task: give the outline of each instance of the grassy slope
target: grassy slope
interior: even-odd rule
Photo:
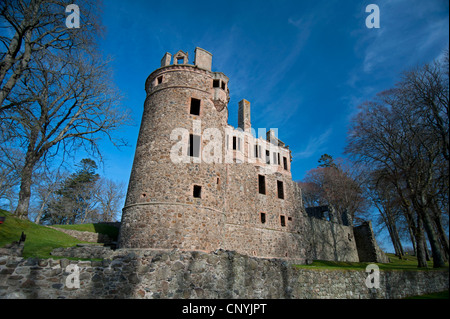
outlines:
[[[118,228],[110,225],[104,224],[94,224],[90,223],[92,224],[87,224],[65,225],[53,225],[54,227],[66,229],[70,229],[80,231],[85,231],[89,232],[106,234],[107,235],[114,240],[117,240],[119,231]]]
[[[52,250],[58,247],[69,247],[83,242],[56,230],[35,224],[27,220],[22,220],[15,217],[10,213],[2,210],[0,210],[0,216],[6,216],[5,224],[0,224],[0,247],[1,247],[14,241],[18,241],[22,232],[26,234],[26,238],[23,255],[26,258],[30,257],[49,258]]]

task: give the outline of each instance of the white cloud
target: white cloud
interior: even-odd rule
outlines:
[[[307,144],[302,151],[294,153],[293,156],[294,160],[297,159],[304,159],[309,158],[323,151],[324,151],[324,146],[328,141],[328,139],[332,132],[332,128],[330,128],[318,136],[314,136],[310,137]]]

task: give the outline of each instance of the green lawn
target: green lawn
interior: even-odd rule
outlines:
[[[417,258],[414,256],[406,256],[406,259],[400,259],[393,254],[387,254],[391,261],[392,262],[386,264],[378,263],[377,264],[381,270],[409,270],[413,271],[422,270],[420,271],[429,270],[437,270],[433,266],[431,260],[428,263],[429,268],[417,268]],[[372,263],[367,262],[344,262],[326,261],[318,260],[308,265],[296,265],[297,268],[306,269],[329,269],[352,270],[365,270],[366,266]],[[448,267],[448,263],[446,263],[447,269]]]
[[[23,231],[26,235],[26,239],[23,253],[23,257],[27,258],[32,257],[45,258],[49,258],[52,250],[58,247],[70,247],[83,242],[56,230],[35,224],[31,221],[18,219],[10,213],[0,209],[0,216],[5,216],[6,218],[5,222],[0,225],[0,247],[1,247],[14,241],[18,241]]]
[[[423,295],[416,296],[405,298],[406,299],[449,299],[449,292],[448,290],[446,291],[440,292]]]
[[[74,246],[79,243],[88,243],[83,241],[78,240],[73,237],[59,231],[43,226],[37,225],[30,221],[17,218],[8,211],[0,210],[0,216],[6,216],[5,222],[0,225],[0,248],[14,241],[18,241],[23,231],[26,235],[26,239],[23,253],[23,257],[27,258],[31,257],[46,258],[51,258],[50,252],[54,249],[60,247],[69,247]],[[57,227],[104,233],[113,238],[117,238],[118,229],[112,226],[96,224],[86,224],[82,225],[73,225],[59,226]]]

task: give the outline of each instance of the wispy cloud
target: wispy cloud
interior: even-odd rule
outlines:
[[[330,128],[318,136],[313,136],[309,138],[308,142],[304,148],[304,149],[299,152],[294,153],[293,156],[294,160],[297,159],[306,159],[318,154],[319,153],[323,151],[324,151],[325,147],[324,147],[328,140],[332,132],[332,128]]]
[[[383,74],[388,70],[390,71],[400,65],[415,65],[425,57],[429,56],[431,52],[441,47],[448,46],[448,28],[449,20],[448,15],[439,17],[434,14],[433,19],[427,19],[427,15],[431,14],[436,9],[432,2],[406,1],[387,1],[380,5],[380,17],[381,25],[379,29],[368,29],[364,27],[354,32],[354,35],[360,37],[356,50],[363,50],[363,71],[368,74],[379,73]]]

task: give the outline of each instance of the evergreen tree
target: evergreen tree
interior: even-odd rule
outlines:
[[[95,194],[97,190],[96,183],[100,176],[95,172],[97,168],[95,161],[88,159],[84,159],[77,165],[79,169],[68,177],[63,183],[61,188],[55,192],[53,200],[49,203],[48,208],[42,220],[52,224],[68,224],[83,223],[93,215],[96,214],[95,201]]]

